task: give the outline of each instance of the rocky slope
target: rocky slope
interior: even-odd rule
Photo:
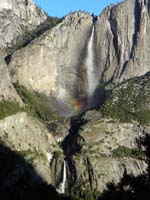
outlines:
[[[150,120],[149,109],[150,109],[149,105],[150,97],[150,84],[149,86],[150,75],[148,72],[147,74],[140,77],[133,78],[127,81],[124,81],[120,84],[114,87],[111,91],[111,88],[108,93],[109,93],[106,101],[101,109],[103,113],[105,116],[109,116],[115,119],[120,119],[120,121],[125,122],[132,122],[133,120],[137,120],[142,124],[149,124]]]
[[[55,141],[51,134],[36,120],[32,119],[33,118],[28,117],[26,113],[19,113],[6,118],[4,120],[0,120],[0,137],[1,143],[24,156],[28,161],[33,160],[34,160],[34,166],[37,172],[44,179],[48,181],[46,182],[51,182],[50,178],[49,159],[48,161],[47,156],[51,151],[51,144],[55,144]]]
[[[146,173],[147,168],[147,164],[145,160],[146,155],[145,155],[143,150],[139,148],[137,140],[140,140],[141,134],[144,138],[145,133],[150,131],[147,127],[146,131],[138,122],[130,123],[122,123],[116,120],[104,118],[96,111],[88,111],[83,117],[84,124],[80,126],[79,130],[74,132],[72,136],[70,131],[70,136],[66,137],[62,145],[66,156],[67,168],[67,186],[69,191],[73,191],[79,194],[87,190],[103,192],[107,184],[112,182],[115,184],[119,183],[124,174],[132,175],[135,177],[141,174]],[[59,153],[59,157],[53,159],[51,166],[52,170],[55,175],[53,180],[56,185],[60,180],[60,176],[61,172],[59,167],[63,164],[62,162],[63,157]]]

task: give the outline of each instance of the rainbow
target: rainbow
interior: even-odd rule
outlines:
[[[78,99],[72,99],[71,103],[72,111],[73,109],[73,114],[75,114],[79,113],[82,109],[84,105],[83,101]]]

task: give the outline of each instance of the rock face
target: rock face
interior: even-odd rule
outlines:
[[[64,21],[52,29],[43,34],[39,39],[34,41],[31,45],[17,52],[12,56],[12,60],[9,66],[9,68],[12,79],[14,82],[18,80],[21,84],[26,86],[27,88],[35,90],[39,92],[43,92],[48,95],[51,95],[55,97],[59,100],[66,102],[68,100],[71,105],[71,100],[77,96],[83,95],[84,87],[84,77],[85,70],[83,65],[86,52],[87,41],[90,36],[90,32],[92,27],[92,18],[89,14],[83,13],[76,13],[66,17]]]
[[[0,99],[3,100],[9,100],[7,99],[15,100],[19,101],[21,104],[21,101],[14,88],[13,87],[6,63],[5,62],[5,58],[6,54],[4,53],[4,49],[6,48],[13,47],[20,39],[25,32],[31,31],[41,24],[47,19],[47,15],[40,9],[36,6],[35,5],[32,0],[6,0],[2,2],[1,1],[0,8],[0,48],[0,70],[1,74],[0,83],[1,87],[0,88]]]
[[[103,13],[99,16],[98,21],[96,25],[97,35],[98,52],[99,66],[101,70],[101,81],[106,82],[110,80],[115,79],[122,81],[124,79],[128,79],[132,77],[139,76],[144,74],[150,70],[149,61],[150,61],[149,50],[150,49],[149,42],[149,35],[150,27],[149,23],[150,19],[149,10],[149,1],[139,0],[127,0],[123,2],[116,5],[113,5],[105,9]]]
[[[0,48],[5,48],[10,47],[16,44],[17,41],[25,32],[34,30],[37,26],[44,22],[47,18],[47,15],[40,9],[36,6],[35,5],[32,0],[6,0],[0,3],[0,25],[1,23],[0,32]]]
[[[0,78],[0,100],[9,100],[7,99],[15,100],[21,103],[21,100],[14,88],[12,83],[11,80],[8,70],[7,66],[4,60],[4,56],[2,54],[0,57],[0,75],[1,73]]]

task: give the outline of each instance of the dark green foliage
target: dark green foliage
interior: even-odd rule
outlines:
[[[28,89],[23,86],[19,85],[19,83],[15,83],[14,86],[16,89],[19,95],[22,99],[25,105],[25,111],[30,115],[37,118],[41,121],[45,123],[49,122],[49,121],[61,119],[63,117],[61,117],[54,111],[50,108],[50,101],[48,97],[46,95],[37,93],[38,92],[32,92],[28,90]]]
[[[62,153],[64,152],[59,151],[55,151],[54,154],[55,159],[57,159],[64,154]]]
[[[73,190],[69,193],[69,197],[70,195],[72,199],[75,200],[98,200],[101,194],[99,194],[101,193],[97,191],[90,188],[82,189],[82,186],[80,186],[80,187]]]
[[[0,119],[2,119],[6,117],[17,113],[17,112],[21,112],[23,109],[18,105],[20,104],[14,101],[10,101],[8,100],[6,101],[1,101],[0,104]]]
[[[150,121],[150,110],[148,109],[146,110],[142,110],[136,113],[137,119],[143,124],[148,124]]]
[[[142,123],[142,124],[146,124],[150,122],[150,76],[148,75],[147,75],[139,77],[133,78],[120,84],[110,91],[109,90],[109,95],[106,101],[101,110],[104,115],[105,116],[109,116],[114,119],[118,119],[122,122],[132,122],[132,120],[136,120]]]
[[[8,54],[12,54],[15,51],[21,48],[26,46],[33,40],[41,35],[47,30],[52,28],[62,21],[62,19],[55,17],[48,17],[46,21],[42,24],[38,26],[35,30],[31,31],[32,32],[27,31],[20,37],[18,39],[17,44],[12,47],[8,49]]]
[[[143,150],[137,148],[135,149],[131,149],[124,146],[121,146],[117,148],[118,149],[113,150],[113,156],[116,157],[122,157],[120,158],[125,157],[130,157],[138,159],[141,159],[145,157],[146,156],[144,151],[141,151]]]

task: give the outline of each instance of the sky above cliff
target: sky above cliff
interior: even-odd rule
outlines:
[[[62,17],[69,13],[70,12],[81,10],[86,11],[92,13],[96,14],[94,15],[99,15],[104,8],[109,5],[113,3],[117,3],[121,1],[111,0],[34,0],[34,2],[51,16],[55,16]]]

